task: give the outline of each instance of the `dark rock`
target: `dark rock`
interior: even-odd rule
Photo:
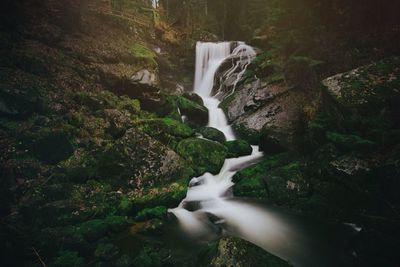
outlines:
[[[203,100],[198,94],[190,92],[186,92],[183,94],[183,98],[184,97],[202,106],[204,105],[204,101]]]
[[[252,153],[252,148],[250,144],[247,141],[243,140],[236,140],[232,141],[228,141],[223,144],[228,148],[228,153],[227,157],[230,158],[234,158],[249,155]]]
[[[260,150],[265,152],[268,154],[275,154],[283,152],[286,150],[280,143],[278,138],[274,137],[273,134],[269,133],[270,131],[264,129],[262,132],[262,134],[260,136]]]
[[[208,121],[208,110],[204,106],[190,100],[184,97],[178,96],[168,96],[167,99],[167,104],[170,114],[170,116],[177,119],[181,116],[185,116],[185,122],[194,127],[199,126],[203,126],[207,125]]]
[[[283,267],[287,267],[291,266],[289,263],[244,240],[238,238],[230,237],[225,237],[219,241],[217,255],[214,256],[209,265],[215,267],[230,266],[235,267],[256,266],[271,267],[269,266]]]
[[[199,131],[203,136],[204,138],[221,143],[224,143],[226,139],[224,133],[223,133],[217,129],[210,127],[203,127],[205,128],[201,128]]]

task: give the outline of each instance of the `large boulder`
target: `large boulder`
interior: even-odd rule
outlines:
[[[152,119],[142,120],[138,122],[139,127],[146,133],[151,136],[168,146],[175,147],[179,141],[183,140],[181,139],[192,137],[194,134],[194,130],[189,127],[189,126],[178,121],[170,118],[164,118],[158,119]]]
[[[224,143],[226,139],[224,133],[212,127],[204,127],[199,130],[200,134],[202,134],[204,138],[221,143]]]
[[[247,141],[243,140],[235,140],[233,141],[227,141],[223,144],[227,147],[228,151],[228,153],[227,157],[230,158],[234,158],[249,155],[252,153],[252,148],[250,144]]]
[[[301,90],[292,90],[283,83],[276,83],[270,84],[255,80],[253,82],[239,86],[233,95],[223,100],[221,106],[226,113],[229,121],[233,126],[237,134],[242,138],[253,144],[259,144],[261,136],[264,130],[267,130],[269,135],[277,140],[281,146],[287,147],[291,147],[295,141],[298,132],[299,132],[303,117],[304,111],[308,107],[313,105],[316,100],[311,101],[312,94],[307,94]],[[318,99],[317,95],[314,99]]]
[[[186,139],[180,142],[177,147],[177,153],[189,162],[193,167],[195,171],[198,175],[202,174],[206,172],[210,172],[215,174],[219,172],[225,160],[227,153],[227,149],[223,145],[216,142],[206,140],[202,139],[192,138],[190,139]]]
[[[165,98],[158,87],[159,83],[158,78],[155,73],[150,71],[146,69],[144,69],[135,73],[132,77],[128,78],[124,73],[120,73],[117,71],[112,72],[110,71],[101,73],[103,83],[107,88],[113,92],[118,95],[125,95],[131,98],[140,100],[142,108],[146,110],[155,112],[159,113],[162,112],[161,108],[165,103]]]
[[[327,93],[338,103],[345,108],[360,112],[376,112],[382,109],[387,109],[395,120],[399,121],[400,107],[400,66],[400,57],[394,57],[386,59],[364,66],[354,69],[348,72],[335,75],[328,78],[322,81]]]
[[[203,106],[203,105],[181,96],[168,96],[167,99],[168,108],[170,112],[170,116],[178,119],[178,117],[183,116],[185,122],[194,127],[203,126],[207,125],[208,121],[208,109]]]
[[[109,142],[96,157],[99,157],[99,172],[106,178],[116,178],[123,181],[132,177],[134,182],[138,185],[153,184],[157,182],[162,183],[169,181],[178,179],[186,176],[188,170],[186,164],[180,156],[166,146],[142,132],[132,128],[126,131],[125,135],[121,138],[114,142]]]
[[[277,267],[287,267],[291,266],[289,263],[267,252],[253,244],[241,239],[234,237],[226,237],[221,239],[218,244],[217,253],[211,261],[209,266],[218,267],[226,266],[235,267],[255,266],[270,267],[272,266]]]

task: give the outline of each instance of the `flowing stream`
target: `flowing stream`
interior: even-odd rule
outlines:
[[[313,221],[288,214],[271,207],[259,204],[254,201],[235,198],[232,193],[233,184],[232,179],[236,172],[255,163],[264,156],[257,146],[253,146],[252,155],[236,158],[227,159],[218,175],[207,173],[190,181],[187,196],[177,208],[169,210],[176,217],[183,232],[193,239],[207,242],[215,239],[223,235],[231,235],[239,237],[253,243],[267,251],[290,262],[295,266],[346,266],[346,263],[342,262],[340,255],[351,252],[345,251],[346,240],[354,234],[355,230],[343,224],[332,224]],[[225,72],[224,76],[236,75],[235,86],[256,54],[253,48],[241,42],[199,43],[196,49],[196,68],[194,92],[202,97],[205,105],[209,110],[209,125],[223,132],[228,140],[235,140],[234,132],[229,124],[223,111],[219,107],[220,101],[212,93],[215,75],[222,63],[233,56],[240,59],[233,64],[231,69]]]

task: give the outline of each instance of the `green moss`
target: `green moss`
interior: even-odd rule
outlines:
[[[261,133],[260,132],[253,129],[250,129],[243,125],[239,124],[234,124],[233,127],[237,135],[242,139],[247,141],[251,144],[258,145]]]
[[[82,257],[80,257],[79,253],[75,251],[71,251],[67,250],[66,251],[62,251],[60,252],[58,257],[56,257],[50,265],[50,267],[79,267],[84,265],[84,261]]]
[[[154,66],[158,65],[157,64],[156,59],[157,55],[150,49],[143,44],[137,43],[133,44],[129,47],[130,52],[133,56],[137,58],[146,60],[148,63]]]
[[[162,266],[162,259],[160,254],[153,248],[146,246],[141,250],[141,251],[139,255],[134,259],[134,266],[151,267],[157,267]]]
[[[169,116],[180,120],[182,115],[186,116],[189,124],[196,126],[203,126],[207,124],[208,120],[208,109],[203,106],[182,96],[168,96],[166,99],[169,111]],[[181,114],[179,114],[178,109],[179,109]]]
[[[194,131],[188,126],[182,123],[170,118],[164,118],[160,119],[152,119],[142,120],[138,122],[142,130],[149,135],[157,139],[167,145],[173,148],[177,145],[178,142],[184,138],[190,137],[194,135]]]
[[[118,249],[114,244],[108,243],[104,243],[102,242],[98,244],[94,253],[95,257],[105,261],[109,261],[116,257],[118,254]]]
[[[355,135],[348,135],[335,132],[327,132],[326,134],[326,138],[342,149],[349,150],[363,151],[367,151],[373,149],[376,145],[374,142],[367,140]]]
[[[181,141],[178,145],[176,150],[178,154],[179,154],[190,163],[197,174],[201,174],[205,172],[218,173],[222,166],[225,160],[227,153],[227,149],[222,145],[216,142],[200,139],[191,138]]]
[[[258,163],[254,165],[244,169],[238,172],[233,178],[233,182],[235,183],[234,192],[235,196],[241,196],[261,198],[267,198],[268,196],[267,179],[272,170],[279,168],[281,166],[283,166],[289,162],[289,157],[287,153],[282,153],[269,157]]]
[[[224,133],[214,128],[210,127],[204,127],[199,130],[199,131],[203,136],[204,138],[221,143],[225,143],[224,142],[226,139]]]
[[[156,218],[160,219],[164,219],[166,216],[167,212],[167,208],[163,206],[156,206],[158,207],[151,208],[147,208],[140,211],[136,217],[137,220],[144,220]]]
[[[244,140],[236,140],[232,141],[228,141],[223,144],[228,148],[228,153],[227,157],[230,158],[234,158],[252,154],[252,148],[248,142]]]
[[[171,208],[177,206],[180,202],[185,196],[187,191],[187,187],[188,179],[181,179],[180,181],[164,186],[149,188],[145,189],[141,194],[136,194],[130,199],[131,203],[131,210],[137,212],[143,209],[150,207],[161,206],[165,206]],[[187,177],[193,177],[192,176]]]

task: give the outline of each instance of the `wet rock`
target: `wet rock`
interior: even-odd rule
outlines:
[[[234,267],[257,266],[263,266],[268,267],[272,266],[281,267],[286,267],[291,266],[289,263],[281,259],[246,241],[242,240],[238,238],[230,237],[225,237],[219,241],[217,254],[211,261],[210,266],[216,267],[229,266]]]
[[[204,138],[221,143],[224,143],[226,139],[224,133],[223,133],[217,129],[210,127],[203,127],[205,128],[201,128],[199,131],[203,136]]]
[[[194,127],[199,126],[203,126],[207,125],[208,121],[208,110],[204,106],[199,104],[184,97],[178,96],[168,96],[167,99],[168,107],[170,111],[172,117],[177,118],[181,116],[185,116],[186,118],[185,122]]]
[[[204,105],[204,101],[202,99],[198,94],[190,92],[186,92],[183,94],[183,98],[184,97],[202,106]]]
[[[234,158],[249,155],[252,153],[252,148],[250,144],[247,141],[243,140],[236,140],[232,141],[228,141],[223,144],[228,148],[228,153],[227,157],[230,158]]]

